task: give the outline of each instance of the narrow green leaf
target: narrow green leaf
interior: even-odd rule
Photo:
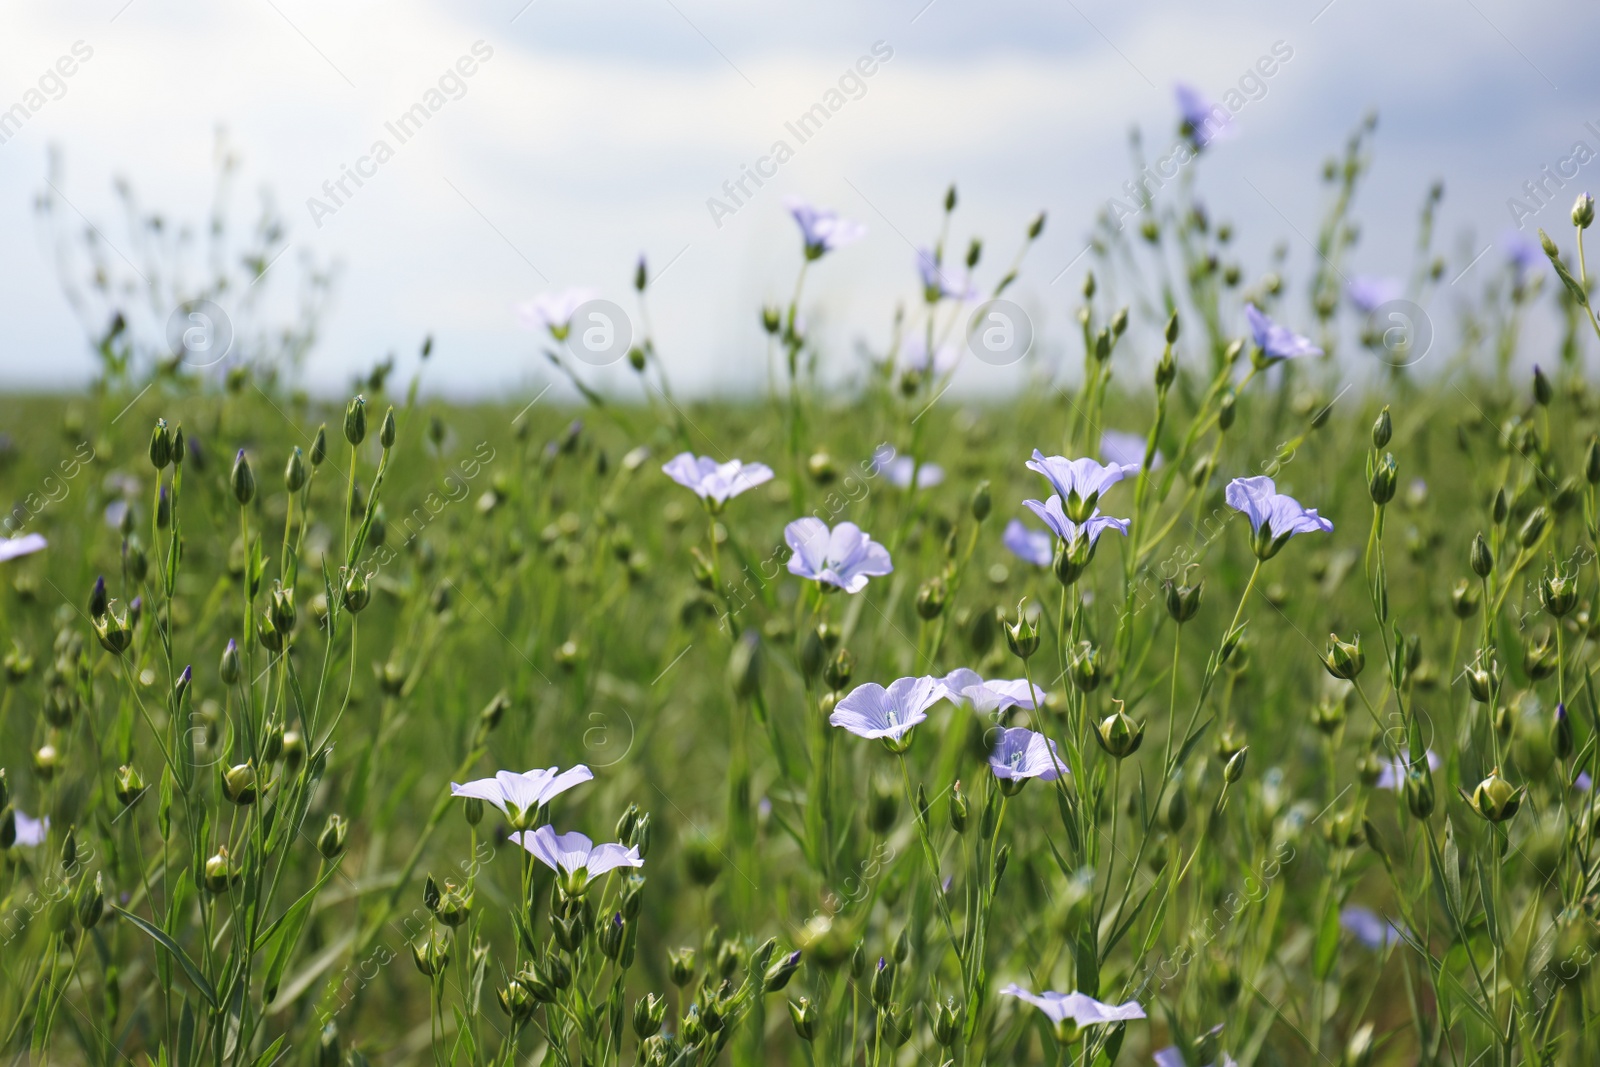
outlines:
[[[219,1006],[216,992],[197,965],[177,943],[162,930],[140,917],[108,901],[108,906],[153,939],[175,959],[214,1010]]]

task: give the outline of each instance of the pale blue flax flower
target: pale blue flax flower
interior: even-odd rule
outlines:
[[[1054,539],[1050,533],[1031,529],[1018,519],[1014,518],[1009,521],[1002,534],[1002,544],[1019,558],[1038,567],[1049,567],[1052,561],[1054,548]]]
[[[889,552],[853,523],[844,521],[831,529],[816,517],[804,517],[787,524],[784,533],[785,541],[792,551],[787,567],[792,574],[852,593],[860,592],[867,584],[869,578],[890,574],[893,568]]]
[[[829,723],[864,739],[882,739],[893,751],[903,751],[909,744],[909,732],[927,718],[926,710],[946,696],[942,680],[929,676],[899,678],[886,688],[876,683],[864,683],[839,700],[829,719]]]
[[[1331,532],[1333,528],[1331,521],[1318,515],[1316,509],[1307,509],[1291,497],[1277,492],[1274,481],[1265,475],[1231,480],[1225,491],[1225,502],[1248,517],[1253,531],[1252,546],[1258,559],[1265,560],[1276,554],[1292,535],[1303,533]]]
[[[1232,116],[1227,109],[1207,99],[1193,86],[1179,82],[1174,88],[1181,119],[1180,130],[1183,135],[1189,138],[1197,149],[1203,149],[1214,141],[1231,137],[1236,132]]]
[[[1123,467],[1132,466],[1136,471],[1142,467],[1147,444],[1146,438],[1136,434],[1107,429],[1102,435],[1099,447],[1101,458],[1106,464]],[[1152,457],[1151,470],[1162,468],[1164,457],[1157,450]]]
[[[709,457],[698,457],[689,452],[682,452],[663,465],[662,471],[679,484],[689,489],[713,507],[719,507],[731,498],[772,479],[773,471],[762,463],[745,463],[736,459],[721,464]]]
[[[910,487],[915,470],[916,488],[928,488],[939,485],[944,481],[945,473],[941,466],[925,461],[918,466],[910,455],[898,455],[892,445],[885,443],[874,451],[870,464],[873,473],[883,475],[890,484],[902,489]]]
[[[1245,312],[1260,359],[1268,362],[1298,358],[1304,356],[1320,356],[1324,352],[1309,339],[1276,322],[1252,304],[1246,304]]]
[[[47,547],[47,542],[43,535],[36,533],[31,533],[19,537],[4,539],[0,539],[0,562],[5,562],[41,551]]]
[[[1080,522],[1075,522],[1068,516],[1059,496],[1053,495],[1045,503],[1032,499],[1024,500],[1023,504],[1045,522],[1057,538],[1069,545],[1075,544],[1085,537],[1092,547],[1103,532],[1112,528],[1126,536],[1130,520],[1104,516],[1096,509]]]
[[[802,233],[805,255],[808,260],[818,259],[827,252],[832,251],[861,239],[866,233],[865,225],[841,218],[834,210],[818,208],[801,198],[791,197],[785,199],[784,204],[799,225]]]
[[[1044,476],[1061,499],[1066,516],[1076,523],[1083,523],[1095,509],[1102,494],[1114,484],[1139,470],[1139,464],[1103,463],[1091,458],[1070,460],[1060,456],[1047,457],[1036,448],[1026,467]]]
[[[571,288],[564,291],[545,293],[518,305],[517,312],[524,326],[530,329],[546,329],[556,341],[563,341],[569,333],[573,316],[580,305],[597,298],[597,292],[586,288]]]
[[[1373,787],[1384,790],[1400,790],[1403,786],[1410,767],[1409,760],[1398,757],[1392,757],[1384,763]],[[1441,765],[1440,757],[1430,749],[1426,751],[1426,760],[1430,770],[1438,770]]]
[[[931,304],[945,298],[949,298],[963,301],[973,299],[978,295],[977,289],[967,274],[946,266],[940,262],[932,250],[924,248],[917,250],[917,269],[926,302]]]
[[[1013,707],[1034,708],[1045,699],[1045,692],[1037,686],[1032,687],[1026,678],[1009,680],[985,680],[977,672],[967,668],[957,668],[946,675],[941,681],[947,699],[966,706],[981,714],[997,715]]]
[[[1397,943],[1403,938],[1399,927],[1391,921],[1381,917],[1370,909],[1359,905],[1348,905],[1339,912],[1340,925],[1366,947],[1373,950],[1378,950]]]
[[[1403,296],[1403,285],[1397,280],[1389,277],[1369,276],[1355,276],[1346,285],[1346,295],[1352,305],[1364,314],[1369,315],[1384,304],[1399,299]]]
[[[1033,1005],[1043,1012],[1054,1024],[1058,1037],[1070,1042],[1078,1028],[1146,1018],[1146,1014],[1138,1003],[1131,1000],[1119,1005],[1106,1004],[1080,992],[1063,993],[1052,991],[1035,994],[1013,983],[1000,990],[1000,994],[1019,998]]]
[[[560,876],[569,895],[580,895],[591,881],[618,868],[642,868],[644,861],[636,847],[626,847],[613,842],[595,846],[590,838],[580,832],[557,834],[553,827],[546,825],[534,830],[510,834],[509,839],[517,843]]]
[[[44,844],[47,838],[50,822],[48,814],[36,820],[18,809],[13,809],[15,821],[15,838],[14,845],[18,847],[32,847]]]
[[[451,783],[452,796],[479,799],[500,809],[514,829],[525,829],[535,817],[537,812],[558,795],[575,786],[593,779],[592,771],[582,764],[563,771],[556,767],[530,770],[523,773],[500,771],[492,778],[479,779],[463,784]]]
[[[1033,778],[1049,781],[1055,780],[1064,769],[1055,742],[1034,731],[1021,727],[1003,729],[989,757],[989,764],[996,778],[1012,782],[1018,782]]]

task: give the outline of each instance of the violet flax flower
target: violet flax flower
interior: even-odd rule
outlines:
[[[941,679],[945,697],[955,703],[964,704],[980,714],[997,715],[1012,707],[1035,708],[1045,697],[1044,691],[1036,685],[1032,687],[1026,678],[1010,680],[985,680],[977,672],[967,668],[957,668]]]
[[[1063,993],[1052,991],[1035,994],[1013,983],[1000,990],[1000,994],[1019,998],[1039,1008],[1054,1024],[1058,1038],[1065,1042],[1072,1041],[1081,1027],[1147,1018],[1140,1004],[1130,1000],[1120,1005],[1109,1005],[1080,992]]]
[[[708,457],[698,457],[689,452],[682,452],[663,465],[662,471],[679,484],[688,488],[714,509],[720,508],[727,500],[772,479],[773,471],[762,463],[745,463],[737,459],[719,463]]]
[[[1253,532],[1252,546],[1259,561],[1269,559],[1278,552],[1291,536],[1301,533],[1333,531],[1332,521],[1318,515],[1316,509],[1307,509],[1292,497],[1277,492],[1274,481],[1265,475],[1231,480],[1225,491],[1225,503],[1249,517]]]
[[[1306,337],[1298,334],[1278,323],[1262,312],[1253,304],[1246,304],[1245,312],[1260,361],[1269,362],[1298,358],[1304,356],[1319,356],[1323,354],[1323,350]]]
[[[1009,521],[1002,534],[1002,544],[1019,558],[1038,567],[1049,567],[1052,561],[1055,541],[1049,532],[1030,529],[1018,519],[1013,518]]]
[[[517,311],[524,325],[531,329],[546,329],[556,341],[564,341],[570,330],[572,318],[580,305],[596,298],[597,292],[584,288],[571,288],[564,291],[544,293],[518,306]]]
[[[866,232],[865,225],[841,218],[834,210],[818,208],[799,197],[789,197],[783,202],[801,229],[806,260],[814,260],[829,252],[859,240]]]
[[[793,553],[787,565],[792,574],[855,594],[865,587],[869,578],[889,574],[894,569],[888,551],[853,523],[844,521],[831,529],[818,518],[804,517],[788,524],[783,534]]]
[[[502,812],[514,829],[526,829],[541,808],[545,807],[554,797],[579,784],[592,780],[593,774],[587,766],[577,765],[563,772],[557,767],[535,769],[522,773],[500,771],[492,778],[479,779],[463,784],[451,783],[452,796],[478,799],[491,804]]]
[[[1065,768],[1057,750],[1055,742],[1036,732],[1022,727],[1002,729],[989,758],[989,764],[996,778],[1019,785],[1028,779],[1037,778],[1046,781],[1054,781]]]
[[[892,751],[903,752],[909,745],[911,729],[927,719],[926,710],[947,695],[942,680],[929,676],[900,678],[886,688],[876,683],[864,683],[839,700],[829,719],[829,724],[866,739],[881,739]]]
[[[590,838],[580,832],[557,834],[553,827],[546,825],[534,830],[510,834],[509,839],[518,844],[562,877],[563,889],[571,896],[581,895],[591,881],[615,869],[624,867],[635,868],[643,866],[644,861],[636,847],[626,847],[616,843],[595,845]]]

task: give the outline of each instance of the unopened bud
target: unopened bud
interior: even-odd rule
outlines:
[[[363,395],[357,395],[349,401],[346,409],[343,428],[346,439],[352,446],[359,446],[366,437],[366,403]]]
[[[244,450],[240,449],[237,454],[232,471],[230,484],[234,498],[242,506],[248,505],[255,495],[256,485],[253,471]]]

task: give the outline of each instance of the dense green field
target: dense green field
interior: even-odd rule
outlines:
[[[1175,1063],[1593,1063],[1596,929],[1595,774],[1596,393],[1580,368],[1589,317],[1568,231],[1570,289],[1497,266],[1456,350],[1411,373],[1351,374],[1371,353],[1341,342],[1340,279],[1229,281],[1227,239],[1195,212],[1157,228],[1184,269],[1181,298],[1152,280],[1125,335],[1119,301],[1084,287],[1084,372],[1043,371],[1023,395],[977,403],[895,353],[848,392],[810,384],[794,306],[769,318],[778,382],[769,401],[673,401],[650,345],[638,353],[653,403],[444,405],[399,376],[377,374],[350,408],[299,397],[247,367],[223,380],[122,367],[85,396],[0,399],[10,536],[43,535],[49,546],[0,564],[5,685],[0,728],[6,787],[0,1010],[7,1052],[95,1065],[578,1064],[1127,1063]],[[1019,558],[1002,531],[1053,491],[1029,456],[1104,457],[1106,430],[1138,435],[1098,505],[1130,526]],[[891,560],[846,591],[794,572],[785,526],[800,517],[859,525]],[[452,796],[450,783],[582,764],[594,778],[512,810]],[[679,452],[770,465],[775,475],[713,508],[661,469]],[[624,865],[587,883],[507,838],[545,825],[610,844]],[[1230,482],[1262,476],[1331,523],[1283,538],[1287,504],[1256,535]],[[1518,314],[1559,300],[1570,329],[1536,379],[1519,369]],[[1283,356],[1295,340],[1247,327],[1247,300],[1344,357]],[[953,680],[957,668],[1016,683],[998,715]],[[960,301],[933,287],[906,332],[946,330]],[[888,742],[857,736],[879,686],[895,686]],[[870,460],[886,441],[903,465]]]

